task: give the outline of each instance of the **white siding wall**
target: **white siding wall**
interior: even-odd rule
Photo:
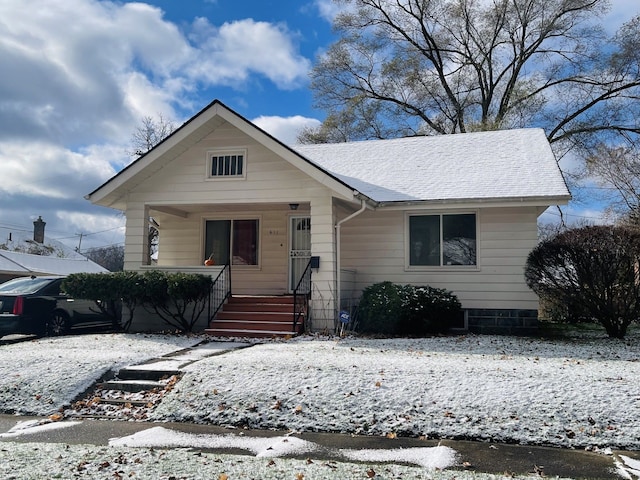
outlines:
[[[528,253],[537,244],[537,213],[535,208],[486,208],[478,211],[479,224],[478,237],[478,256],[479,268],[475,271],[462,271],[446,267],[422,271],[406,271],[405,266],[405,211],[369,211],[342,225],[342,268],[356,270],[356,289],[360,291],[367,286],[382,281],[428,285],[453,291],[459,298],[464,308],[521,309],[538,309],[537,297],[526,285],[524,279],[524,267]]]
[[[312,255],[320,257],[319,269],[312,274],[312,317],[314,330],[325,330],[333,331],[336,314],[336,297],[337,285],[335,273],[336,269],[335,228],[335,218],[332,198],[320,189],[316,189],[315,196],[311,202],[312,224],[311,222]]]
[[[148,237],[147,233],[148,223],[148,213],[143,203],[133,203],[129,202],[127,207],[126,216],[126,232],[125,243],[124,270],[138,270],[146,260],[148,251],[147,247]]]
[[[259,218],[260,222],[260,268],[236,266],[232,271],[233,294],[282,294],[288,291],[289,216],[313,213],[312,230],[312,254],[320,257],[320,268],[314,274],[314,317],[320,323],[312,325],[315,330],[333,326],[335,283],[335,249],[333,241],[333,200],[329,190],[229,124],[225,123],[211,134],[202,139],[161,170],[146,180],[130,195],[127,212],[126,269],[139,269],[144,259],[145,223],[144,205],[170,206],[189,212],[186,218],[151,211],[160,224],[160,237],[158,266],[201,266],[204,258],[204,224],[207,219]],[[220,148],[241,148],[247,151],[245,179],[207,179],[207,152]],[[288,203],[299,203],[299,209],[294,212],[289,210]]]

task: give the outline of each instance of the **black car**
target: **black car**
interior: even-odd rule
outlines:
[[[72,298],[61,291],[61,285],[65,277],[59,276],[31,276],[16,278],[0,284],[0,337],[9,334],[61,335],[69,332],[71,328],[81,327],[86,328],[91,327],[110,328],[114,327],[112,320],[101,313],[95,302],[90,300]]]

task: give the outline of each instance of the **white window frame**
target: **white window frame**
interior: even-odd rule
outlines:
[[[213,180],[217,181],[246,179],[247,159],[247,149],[241,148],[230,148],[226,149],[222,149],[208,150],[206,153],[207,157],[206,162],[206,178],[209,180]],[[213,175],[212,171],[214,158],[224,157],[227,156],[242,156],[242,174],[231,174]]]
[[[480,215],[478,210],[440,211],[421,211],[405,212],[405,271],[412,271],[441,270],[452,271],[480,271],[480,241],[479,237],[480,229]],[[442,217],[449,215],[464,215],[473,214],[475,217],[475,246],[476,252],[475,264],[471,265],[451,265],[443,264],[443,254],[442,250],[443,240],[443,224]],[[439,216],[440,220],[439,225],[440,229],[439,233],[440,251],[440,265],[411,265],[411,245],[410,218],[417,216]]]

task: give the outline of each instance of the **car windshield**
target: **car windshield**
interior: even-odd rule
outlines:
[[[52,282],[52,278],[25,277],[23,278],[17,278],[0,284],[0,293],[14,293],[27,294],[34,293]]]

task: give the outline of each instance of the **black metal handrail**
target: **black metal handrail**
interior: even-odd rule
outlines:
[[[298,283],[293,292],[293,332],[297,332],[297,327],[302,317],[303,323],[308,313],[308,307],[311,291],[311,261],[310,259]]]
[[[222,307],[226,301],[231,295],[231,271],[230,264],[226,264],[213,281],[211,288],[209,299],[209,307],[208,311],[209,315],[209,322],[211,322],[215,316]]]

